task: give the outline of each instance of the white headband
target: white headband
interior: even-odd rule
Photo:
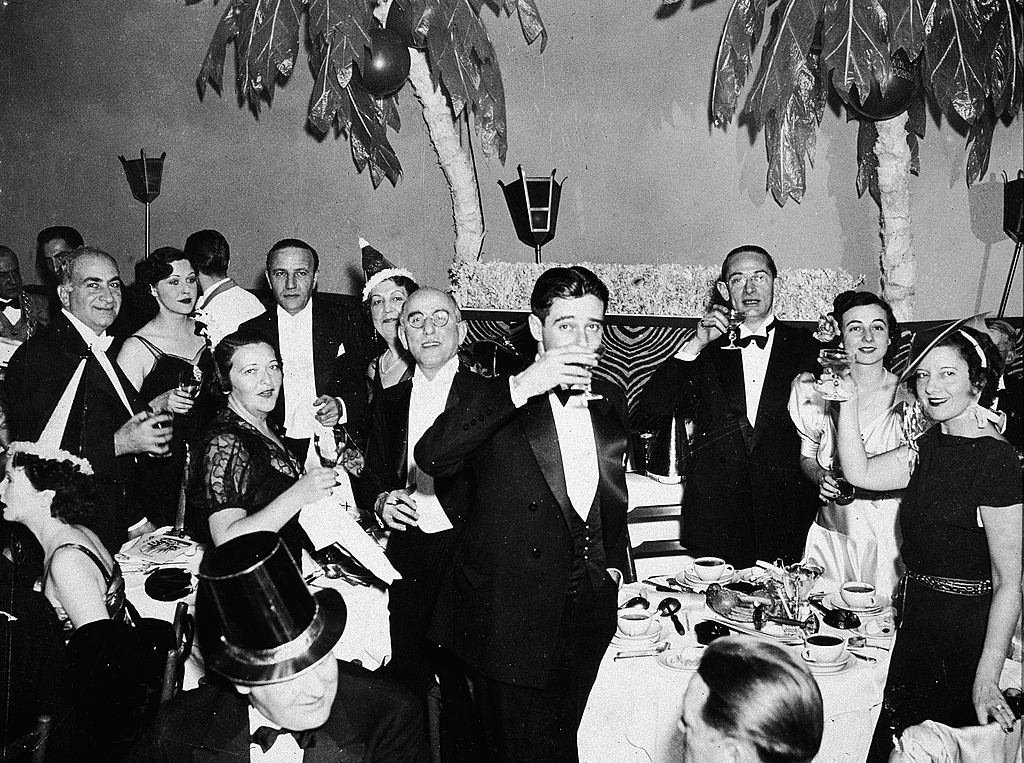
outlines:
[[[969,341],[975,349],[981,361],[981,367],[983,370],[988,368],[988,362],[985,353],[977,340],[969,334],[961,329],[958,332]]]
[[[362,293],[362,301],[366,302],[370,295],[371,291],[384,281],[399,276],[405,277],[411,281],[415,281],[411,273],[406,268],[387,268],[378,272],[368,279]]]
[[[93,475],[93,470],[89,461],[60,448],[36,442],[20,441],[10,444],[8,451],[12,456],[17,453],[23,453],[31,455],[47,460],[72,463],[82,475]]]

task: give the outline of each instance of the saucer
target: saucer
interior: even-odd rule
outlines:
[[[894,612],[890,607],[871,617],[865,618],[861,625],[852,632],[870,639],[889,641],[896,636],[896,628],[894,622]]]
[[[642,649],[647,648],[657,642],[663,629],[662,623],[654,619],[648,632],[639,636],[630,636],[618,631],[613,635],[611,643],[616,646],[627,649]]]
[[[838,662],[816,662],[808,659],[803,651],[800,656],[813,675],[829,675],[841,673],[851,668],[856,661],[852,655],[847,654],[845,658]]]
[[[875,605],[864,607],[858,607],[852,606],[846,603],[838,592],[833,592],[826,595],[823,599],[826,605],[832,608],[846,609],[859,614],[873,614],[879,612],[890,605],[889,598],[880,595],[876,596],[876,601]]]
[[[682,672],[697,670],[704,651],[702,647],[688,646],[680,649],[669,650],[657,656],[657,663],[668,670]]]
[[[690,564],[685,569],[674,576],[675,580],[682,585],[688,586],[694,588],[701,587],[705,588],[714,583],[725,584],[733,582],[736,578],[737,574],[735,570],[729,570],[717,580],[705,581],[698,577],[694,571],[694,565]]]

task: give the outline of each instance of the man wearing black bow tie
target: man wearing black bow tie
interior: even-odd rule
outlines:
[[[471,487],[463,530],[456,542],[434,613],[431,636],[467,664],[488,761],[560,761],[577,759],[576,732],[601,661],[616,627],[617,586],[606,569],[625,565],[627,497],[624,466],[627,432],[623,391],[593,376],[603,338],[608,289],[590,270],[576,266],[549,269],[537,280],[531,299],[530,331],[539,344],[536,362],[514,378],[479,379],[476,391],[442,412],[415,446],[415,464],[440,482],[454,475],[465,476]],[[587,386],[599,397],[588,402],[581,396]]]
[[[639,417],[650,425],[667,420],[678,408],[692,412],[696,424],[690,472],[687,478],[682,510],[682,542],[694,556],[717,555],[739,567],[752,565],[757,559],[797,561],[801,556],[807,531],[818,507],[814,490],[801,476],[799,464],[799,436],[786,410],[791,382],[799,372],[813,369],[817,347],[810,332],[778,322],[773,313],[774,282],[778,271],[771,256],[762,248],[748,244],[728,253],[715,289],[722,302],[711,306],[699,322],[695,333],[672,358],[654,373],[641,395]],[[735,351],[727,347],[730,309],[743,313]]]
[[[8,247],[0,245],[0,338],[12,339],[22,341],[28,338],[33,329],[46,325],[49,321],[49,308],[47,299],[42,294],[26,292],[24,287],[16,254]]]

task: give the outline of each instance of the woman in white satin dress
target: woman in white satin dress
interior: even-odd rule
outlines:
[[[852,502],[838,506],[834,500],[840,493],[837,483],[836,420],[839,405],[823,398],[815,389],[816,379],[806,372],[794,379],[789,404],[790,415],[801,436],[801,467],[807,478],[819,485],[820,509],[808,533],[804,556],[821,564],[826,569],[820,583],[828,590],[835,590],[846,581],[858,580],[872,583],[880,595],[891,597],[903,572],[899,551],[900,540],[897,518],[901,492],[874,493],[858,489]],[[847,291],[835,297],[833,314],[840,329],[840,345],[852,359],[851,373],[862,393],[860,415],[862,437],[868,455],[885,452],[903,443],[903,419],[913,399],[883,363],[898,329],[890,305],[872,293]]]

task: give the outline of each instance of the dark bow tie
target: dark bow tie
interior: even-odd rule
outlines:
[[[737,339],[735,343],[741,348],[748,347],[752,342],[757,344],[758,348],[763,350],[767,345],[769,334],[775,327],[774,321],[765,328],[765,332],[764,336],[755,334]]]
[[[314,748],[316,744],[316,730],[293,731],[265,726],[260,726],[251,736],[252,742],[260,746],[264,754],[271,748],[281,734],[291,734],[295,739],[300,749]]]
[[[0,299],[0,310],[4,310],[11,307],[18,307],[19,305],[13,300],[6,300]]]
[[[564,407],[571,398],[580,394],[581,394],[582,390],[570,389],[560,386],[552,390],[562,405]]]

